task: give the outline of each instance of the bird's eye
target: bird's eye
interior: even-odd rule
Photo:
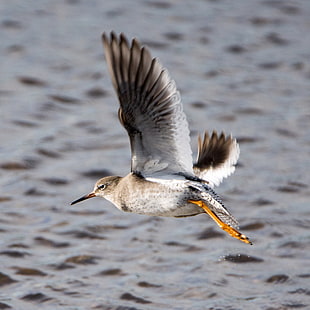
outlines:
[[[106,185],[104,184],[102,184],[97,187],[100,191],[101,190],[105,189]]]

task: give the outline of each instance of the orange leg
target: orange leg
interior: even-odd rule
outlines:
[[[200,207],[217,223],[219,227],[225,231],[230,235],[235,238],[240,240],[241,241],[252,245],[252,242],[243,234],[239,232],[239,231],[220,220],[218,216],[202,201],[188,200],[188,202],[195,204]]]

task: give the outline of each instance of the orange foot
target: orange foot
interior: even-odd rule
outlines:
[[[252,245],[252,243],[248,238],[248,237],[241,233],[239,231],[220,220],[218,216],[202,201],[188,200],[188,202],[195,204],[200,207],[217,223],[219,227],[225,231],[230,235],[235,238],[240,240],[241,241]]]

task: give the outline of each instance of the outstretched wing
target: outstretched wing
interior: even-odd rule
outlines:
[[[148,50],[135,39],[129,44],[123,33],[118,37],[112,32],[109,39],[105,32],[102,37],[105,50],[105,54],[113,85],[117,93],[120,102],[119,117],[120,121],[127,131],[130,139],[132,156],[132,162],[131,171],[140,173],[145,176],[150,176],[156,174],[168,174],[183,173],[193,175],[192,158],[188,125],[182,106],[180,96],[174,81],[170,77],[167,70],[163,67],[157,59],[152,58]]]
[[[208,182],[211,187],[218,186],[222,182],[223,178],[227,177],[232,174],[235,170],[235,165],[239,157],[240,150],[237,141],[230,136],[225,138],[224,132],[219,135],[214,131],[210,138],[207,132],[205,133],[203,141],[199,135],[198,140],[198,154],[197,161],[194,165],[194,172],[196,176]]]

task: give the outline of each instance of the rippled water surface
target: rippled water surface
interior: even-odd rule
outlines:
[[[0,86],[0,172],[1,176],[0,207],[0,309],[251,309],[309,309],[310,281],[309,159],[310,149],[310,74],[309,1],[238,0],[198,1],[98,1],[66,0],[16,1],[0,2],[0,51],[1,63]],[[95,199],[70,207],[71,201],[89,192],[98,178],[109,174],[126,175],[130,166],[130,154],[127,134],[117,121],[117,102],[107,72],[100,40],[101,32],[111,30],[125,32],[128,37],[135,36],[150,47],[153,55],[159,57],[175,79],[182,94],[184,106],[191,129],[193,150],[197,147],[197,133],[207,129],[225,130],[238,138],[241,148],[240,162],[235,174],[225,181],[217,191],[241,224],[241,230],[253,240],[254,246],[246,245],[226,235],[205,215],[181,219],[147,217],[121,212],[103,199]]]

